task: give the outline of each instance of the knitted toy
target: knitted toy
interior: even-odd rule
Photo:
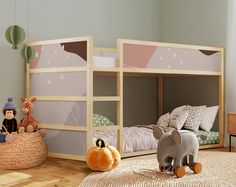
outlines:
[[[23,105],[22,111],[24,112],[24,116],[23,117],[20,121],[19,126],[19,133],[28,132],[33,132],[37,130],[38,125],[38,121],[32,116],[32,112],[33,102],[37,101],[36,100],[36,98],[34,98],[28,99],[23,97],[21,100]]]
[[[197,137],[192,133],[190,132],[182,132],[175,130],[170,134],[166,133],[164,134],[158,126],[155,126],[153,130],[153,134],[156,139],[159,140],[157,150],[157,159],[159,163],[159,167],[160,171],[164,171],[169,169],[167,168],[171,168],[174,172],[177,177],[183,177],[185,174],[185,166],[189,166],[191,170],[195,173],[200,173],[202,169],[202,165],[201,164],[197,162],[197,157],[199,145]]]
[[[2,123],[6,129],[2,128],[2,132],[6,132],[7,129],[7,132],[11,133],[13,132],[17,132],[17,120],[14,118],[17,112],[17,110],[15,104],[14,105],[13,100],[10,96],[8,99],[8,101],[3,108],[3,111],[4,119]]]
[[[0,143],[9,142],[9,143],[14,141],[15,139],[13,135],[11,134],[0,134]]]
[[[119,164],[121,160],[121,158],[120,154],[116,148],[112,146],[108,145],[105,144],[104,140],[100,139],[97,139],[96,143],[96,147],[91,147],[88,151],[86,155],[86,161],[88,166],[91,170],[100,171],[108,171],[113,169],[117,167]]]

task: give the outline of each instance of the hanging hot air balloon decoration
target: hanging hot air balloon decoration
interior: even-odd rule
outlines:
[[[25,39],[26,34],[25,33],[24,29],[21,27],[17,25],[13,25],[13,26],[8,27],[5,33],[6,40],[11,44],[13,45],[12,48],[14,49],[18,49],[18,45],[22,43]]]
[[[26,63],[30,63],[30,62],[35,56],[35,51],[32,47],[28,46],[25,46],[22,51],[22,55]]]

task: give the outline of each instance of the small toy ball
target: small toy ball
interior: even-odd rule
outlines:
[[[100,171],[108,171],[117,167],[119,164],[121,160],[121,158],[120,154],[116,148],[112,146],[108,145],[106,147],[104,140],[100,139],[97,139],[96,144],[96,146],[89,149],[86,156],[86,161],[88,166],[91,170]]]

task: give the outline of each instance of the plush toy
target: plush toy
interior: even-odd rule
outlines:
[[[17,110],[15,104],[14,105],[13,100],[10,96],[8,99],[8,102],[4,105],[3,110],[4,119],[2,123],[2,126],[3,124],[5,128],[2,129],[2,132],[6,132],[7,131],[8,133],[17,132],[17,120],[14,118],[17,112]]]
[[[32,115],[33,102],[37,101],[36,100],[36,98],[34,98],[28,99],[23,97],[21,99],[23,106],[22,111],[24,112],[24,116],[23,117],[20,121],[19,126],[19,133],[28,132],[32,132],[36,131],[38,126],[38,122]]]
[[[157,159],[159,163],[159,167],[160,171],[173,170],[176,176],[179,177],[183,177],[185,174],[185,170],[184,166],[189,166],[191,170],[195,173],[200,173],[202,169],[202,165],[200,163],[196,162],[199,146],[198,140],[197,138],[193,133],[189,132],[180,132],[176,130],[172,131],[172,133],[170,134],[163,134],[161,130],[158,126],[155,126],[153,130],[154,137],[159,140],[157,150]]]
[[[119,165],[121,158],[119,153],[117,150],[117,149],[110,145],[106,146],[104,140],[100,139],[99,138],[96,142],[96,147],[93,147],[88,150],[86,157],[86,161],[88,166],[91,170],[102,171],[108,171],[115,168]]]
[[[14,141],[15,139],[13,135],[11,134],[2,134],[1,132],[0,137],[0,143],[8,142],[9,143]]]

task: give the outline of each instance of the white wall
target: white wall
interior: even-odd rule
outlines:
[[[229,112],[235,112],[236,110],[236,84],[235,86],[236,74],[235,72],[236,68],[236,41],[236,1],[234,0],[228,0],[228,23],[227,30],[228,28],[227,35],[227,47],[226,60],[227,60],[225,72],[226,81],[225,85],[226,91],[225,95],[226,113]],[[232,143],[235,148],[236,146],[236,141],[234,137],[233,139],[232,137],[233,141]],[[227,140],[228,142],[228,138],[226,136]],[[227,123],[227,118],[226,121]]]
[[[236,47],[236,2],[233,0],[229,0],[229,6],[228,4],[229,9],[228,16],[228,30],[227,35],[228,33],[227,44],[227,50],[226,59],[227,59],[226,70],[226,112],[232,111],[236,111],[236,98],[235,100],[236,92],[236,88],[235,84],[236,76],[235,72],[236,68],[236,51],[235,53]]]
[[[16,24],[23,26],[27,32],[27,38],[26,42],[32,41],[45,40],[78,36],[85,36],[90,35],[94,36],[94,42],[95,46],[108,47],[116,47],[116,39],[122,38],[158,41],[159,33],[158,27],[159,25],[159,0],[98,0],[100,1],[89,0],[16,0],[16,13],[14,10],[14,4],[15,0],[1,0],[0,3],[0,108],[4,105],[8,96],[12,96],[19,108],[20,106],[19,98],[25,94],[25,77],[24,62],[20,55],[20,50],[12,50],[10,46],[6,41],[4,35],[6,28],[11,25]],[[2,122],[2,115],[0,119]]]
[[[160,40],[164,42],[179,43],[198,45],[217,46],[222,47],[226,47],[227,21],[227,6],[228,0],[180,0],[176,1],[170,0],[160,0],[160,19],[161,17],[160,26]]]
[[[19,98],[24,95],[25,85],[25,71],[23,59],[21,57],[21,50],[12,50],[10,45],[5,39],[5,31],[8,26],[15,24],[14,2],[13,0],[7,1],[9,0],[0,1],[0,104],[1,110],[6,101],[9,96],[13,97],[16,105],[20,106]],[[23,19],[24,15],[20,13],[26,13],[20,7],[17,11],[17,20],[16,18],[17,23],[21,23]],[[2,122],[3,116],[1,113],[0,118]]]
[[[116,47],[116,39],[121,38],[141,39],[148,40],[158,40],[158,16],[159,8],[158,1],[154,0],[145,0],[147,1],[139,0],[101,0],[97,1],[91,0],[46,0],[35,0],[30,2],[30,14],[31,40],[41,40],[57,38],[61,38],[75,36],[91,35],[94,36],[95,45],[109,47]]]

